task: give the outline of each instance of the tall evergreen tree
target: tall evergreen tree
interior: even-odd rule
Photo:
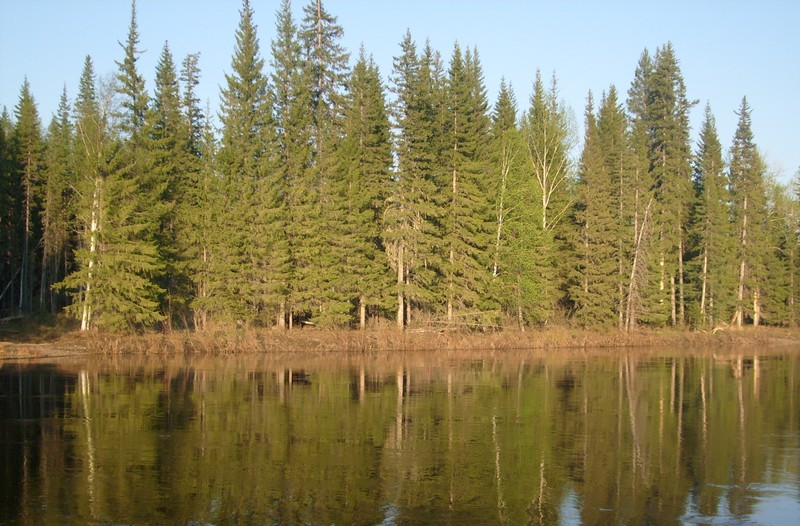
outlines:
[[[412,307],[431,307],[436,297],[434,291],[438,269],[441,264],[438,229],[440,212],[437,161],[440,127],[437,128],[439,116],[434,100],[436,94],[431,72],[435,57],[429,52],[420,57],[408,31],[401,43],[401,55],[395,58],[392,80],[395,103],[393,109],[395,132],[396,172],[390,187],[384,237],[392,266],[397,275],[397,323],[401,328],[412,320]]]
[[[34,306],[34,290],[37,279],[36,272],[40,258],[36,258],[38,251],[40,195],[43,184],[44,160],[44,144],[42,139],[41,124],[35,102],[31,93],[29,84],[26,78],[21,89],[19,101],[15,109],[16,120],[13,137],[13,141],[19,176],[21,195],[19,218],[21,245],[18,307],[22,313],[30,314]]]
[[[515,320],[520,329],[524,330],[529,305],[525,301],[535,296],[538,285],[533,264],[538,245],[536,235],[540,231],[531,204],[533,198],[526,174],[526,147],[517,123],[517,104],[511,87],[502,82],[494,109],[491,131],[490,164],[494,188],[487,193],[493,198],[494,224],[491,270],[493,279],[491,293],[508,315]]]
[[[12,137],[13,127],[7,110],[5,106],[0,116],[0,288],[0,312],[5,313],[10,312],[15,302],[14,286],[17,277],[18,263],[16,255],[16,207],[19,185],[17,178],[18,174],[13,165]]]
[[[307,307],[300,291],[298,275],[294,273],[297,268],[305,269],[308,265],[309,253],[306,248],[311,244],[314,215],[313,208],[316,202],[315,189],[310,170],[312,154],[311,133],[311,93],[307,81],[308,71],[304,64],[303,51],[289,0],[284,0],[276,16],[276,36],[272,43],[272,95],[274,118],[277,131],[277,158],[275,187],[280,189],[280,198],[277,203],[276,225],[284,232],[283,242],[277,245],[273,258],[278,266],[275,275],[281,280],[276,290],[278,298],[277,326],[293,326],[295,314],[303,312]]]
[[[736,305],[732,321],[733,326],[741,327],[749,317],[755,327],[761,323],[761,309],[767,271],[765,264],[765,256],[770,251],[767,245],[766,204],[764,177],[764,164],[757,150],[751,127],[750,107],[745,96],[742,100],[738,113],[739,119],[730,153],[730,184],[733,200],[734,234],[737,240],[736,259],[738,274],[738,285],[736,291]]]
[[[714,117],[708,104],[705,110],[705,117],[701,127],[698,148],[694,162],[694,176],[695,198],[691,219],[690,244],[692,259],[689,268],[692,279],[692,297],[697,313],[697,323],[700,327],[713,328],[717,323],[729,320],[733,314],[735,282],[733,252],[734,248],[730,206],[731,200],[723,158],[723,150],[718,137]]]
[[[314,189],[312,196],[317,202],[306,201],[314,212],[300,219],[298,226],[305,242],[298,245],[294,255],[299,263],[295,281],[296,288],[313,323],[325,325],[343,325],[352,319],[352,305],[348,290],[352,283],[345,269],[349,251],[349,236],[344,228],[346,208],[341,190],[340,174],[337,170],[337,149],[340,144],[344,90],[347,73],[348,56],[341,43],[343,31],[336,18],[327,11],[321,0],[311,0],[303,9],[304,16],[298,34],[302,51],[305,88],[310,94],[308,111],[311,118],[309,133],[312,147],[311,159],[304,178],[307,185]]]
[[[245,321],[256,320],[263,305],[264,295],[258,264],[267,256],[269,248],[268,239],[255,234],[264,225],[258,216],[261,196],[260,189],[271,159],[269,136],[272,130],[271,111],[268,95],[268,80],[264,70],[264,61],[261,56],[253,10],[248,0],[244,0],[236,33],[236,43],[231,65],[232,72],[225,75],[226,83],[221,92],[220,120],[222,125],[220,149],[218,155],[218,168],[223,177],[222,212],[219,226],[224,234],[218,238],[220,244],[213,249],[213,267],[210,291],[216,302],[216,310],[223,318]]]
[[[571,163],[569,156],[570,140],[567,111],[559,101],[555,76],[549,90],[544,87],[540,72],[537,71],[530,107],[523,120],[522,130],[526,141],[528,157],[529,183],[532,188],[539,231],[536,235],[540,242],[535,271],[539,280],[538,299],[529,302],[534,308],[530,318],[543,322],[552,315],[559,299],[559,289],[563,286],[564,276],[560,275],[563,269],[557,263],[557,252],[562,245],[564,221],[571,205],[572,196]]]
[[[368,307],[376,311],[386,305],[387,292],[391,287],[391,275],[381,236],[381,229],[392,163],[390,126],[386,109],[384,91],[379,71],[373,60],[366,57],[363,48],[350,76],[348,95],[346,99],[343,130],[344,136],[339,152],[342,173],[341,188],[346,205],[345,226],[350,242],[350,250],[345,263],[345,271],[350,277],[353,288],[352,294],[357,297],[359,326],[365,329]]]
[[[124,44],[120,44],[124,51],[124,57],[122,61],[116,63],[119,70],[116,77],[118,84],[118,89],[121,96],[121,112],[118,116],[121,129],[124,138],[128,139],[130,145],[134,150],[139,144],[140,134],[145,122],[146,114],[149,103],[149,97],[145,88],[145,80],[138,70],[137,65],[142,52],[139,48],[139,36],[136,12],[136,0],[131,0],[131,16],[127,38]]]
[[[686,229],[691,198],[691,149],[689,141],[689,111],[694,103],[688,100],[681,72],[671,44],[667,44],[657,50],[648,101],[649,135],[648,149],[656,202],[657,238],[659,274],[658,283],[659,287],[653,298],[658,303],[669,306],[669,318],[672,324],[681,324],[685,321],[684,256],[686,248]],[[654,307],[655,320],[659,320],[657,312],[666,310]]]
[[[480,65],[469,50],[464,56],[456,43],[450,63],[447,82],[447,124],[444,131],[447,143],[446,159],[448,186],[445,197],[448,206],[443,225],[444,260],[443,273],[446,301],[446,318],[449,324],[457,321],[472,324],[481,323],[480,313],[490,279],[490,264],[487,258],[490,244],[489,202],[487,196],[488,182],[485,178],[489,127],[486,98]]]
[[[52,286],[64,278],[70,264],[72,247],[72,209],[74,178],[73,161],[74,137],[73,128],[70,118],[70,108],[65,87],[58,108],[48,128],[45,159],[46,164],[44,196],[41,217],[43,231],[42,236],[42,262],[40,286],[40,302],[54,314],[64,305],[64,299]]]
[[[614,140],[619,138],[619,126],[610,121],[620,114],[613,85],[608,94],[604,94],[599,112],[599,118],[594,115],[593,101],[590,95],[586,111],[585,139],[575,206],[575,218],[579,229],[575,251],[578,256],[578,277],[572,287],[572,296],[575,302],[575,317],[583,326],[607,327],[619,323],[619,305],[618,238],[618,194],[615,190],[618,176],[614,158]]]
[[[189,299],[189,294],[184,262],[179,259],[175,223],[175,201],[179,192],[178,185],[188,165],[184,142],[187,138],[183,131],[185,125],[181,111],[180,93],[175,65],[168,44],[164,44],[156,69],[154,95],[150,106],[147,110],[140,140],[141,162],[150,184],[152,207],[158,209],[153,235],[161,259],[165,266],[165,274],[159,277],[159,285],[165,292],[162,308],[167,328],[171,328],[176,317],[188,318],[186,310]]]
[[[159,310],[159,298],[162,291],[153,281],[162,270],[155,245],[146,241],[146,234],[151,226],[148,215],[140,210],[137,198],[143,191],[137,180],[129,175],[133,164],[130,154],[123,150],[122,141],[110,132],[108,99],[98,96],[95,86],[94,71],[91,59],[87,55],[80,83],[79,95],[75,103],[77,143],[75,170],[77,224],[79,236],[79,247],[76,253],[76,269],[58,285],[69,290],[74,300],[68,311],[81,320],[81,328],[134,329],[151,326],[162,319]]]
[[[644,315],[643,298],[648,281],[652,281],[648,275],[647,269],[650,261],[652,220],[651,215],[654,185],[650,171],[649,139],[650,121],[648,105],[655,62],[646,48],[640,56],[631,86],[628,91],[627,107],[629,116],[629,141],[631,153],[630,173],[623,197],[628,205],[629,225],[626,247],[626,251],[630,272],[625,299],[624,327],[628,330],[633,329]]]

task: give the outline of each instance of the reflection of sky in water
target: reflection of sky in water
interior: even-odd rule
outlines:
[[[730,512],[730,507],[726,492],[720,499],[718,506],[719,513],[715,516],[702,515],[693,499],[694,494],[690,495],[686,513],[681,518],[681,523],[688,525],[734,525],[793,526],[800,523],[800,480],[793,479],[790,474],[785,474],[787,479],[777,484],[749,484],[744,489],[753,501],[753,512],[745,517],[738,517]],[[730,491],[739,489],[735,486],[727,486],[717,485],[717,487],[726,488]]]

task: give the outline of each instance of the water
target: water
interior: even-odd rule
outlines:
[[[204,358],[160,357],[120,359],[74,358],[51,362],[0,362],[0,524],[341,524],[388,525],[443,524],[720,524],[795,525],[800,517],[800,351],[709,351],[691,355],[620,350],[599,356],[516,353],[425,353],[309,356],[293,355]]]

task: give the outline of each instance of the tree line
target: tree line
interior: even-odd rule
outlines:
[[[165,43],[156,68],[153,94],[148,93],[137,62],[141,55],[135,2],[115,77],[98,79],[90,56],[86,56],[75,101],[65,91],[47,129],[43,129],[29,83],[24,81],[13,117],[4,109],[0,121],[0,307],[4,317],[63,311],[80,321],[81,329],[204,328],[224,323],[291,328],[300,324],[363,328],[370,322],[396,323],[400,327],[436,324],[480,329],[535,326],[551,322],[627,330],[642,326],[796,325],[798,194],[769,175],[751,131],[751,108],[743,97],[736,132],[726,155],[716,130],[712,109],[707,105],[697,145],[691,145],[689,111],[697,102],[688,99],[678,59],[670,43],[642,53],[625,99],[612,84],[597,100],[588,93],[582,149],[576,159],[570,111],[559,98],[557,77],[547,80],[537,71],[528,105],[519,107],[511,86],[502,81],[495,104],[489,103],[478,50],[455,44],[448,60],[426,43],[421,46],[406,32],[386,84],[374,61],[362,47],[353,64],[341,43],[343,29],[321,0],[310,0],[296,21],[289,0],[279,7],[269,53],[262,52],[250,0],[243,0],[230,69],[221,88],[217,127],[210,108],[202,106],[196,91],[201,77],[198,54],[187,55],[178,65]]]

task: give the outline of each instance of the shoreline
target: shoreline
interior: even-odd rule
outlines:
[[[513,329],[494,332],[473,332],[430,330],[367,329],[363,331],[346,329],[332,330],[308,328],[289,330],[272,329],[185,331],[166,333],[150,332],[138,335],[126,335],[57,329],[24,333],[0,331],[0,360],[57,357],[90,354],[115,356],[180,354],[191,355],[221,355],[306,353],[311,354],[324,353],[440,351],[503,351],[526,350],[606,353],[613,349],[633,349],[692,350],[720,347],[800,347],[800,330],[772,327],[729,329],[712,332],[671,329],[642,329],[630,332],[581,330],[564,327],[552,327],[521,331]]]

